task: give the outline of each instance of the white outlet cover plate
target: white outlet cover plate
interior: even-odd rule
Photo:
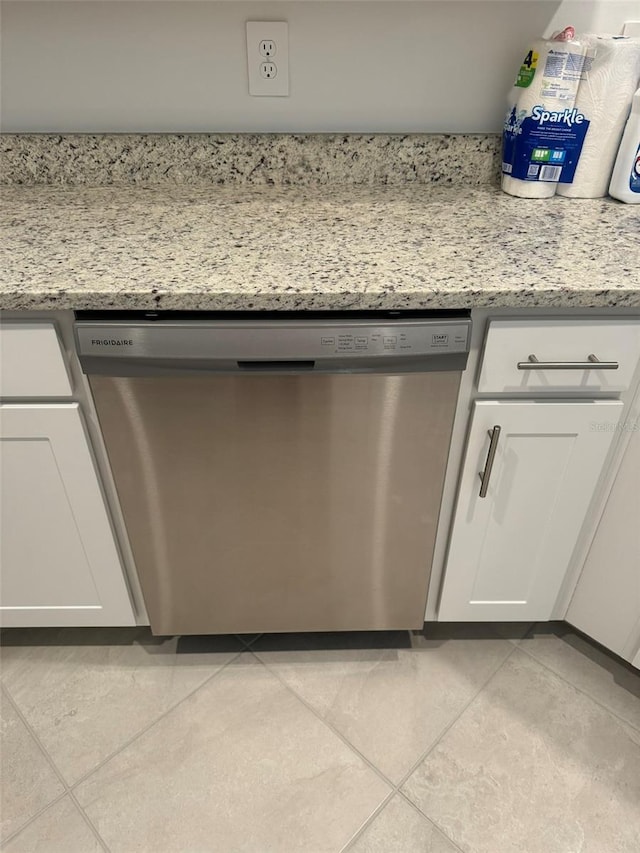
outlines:
[[[289,95],[289,62],[288,39],[288,22],[260,22],[250,21],[246,23],[249,94],[253,96],[267,97],[272,96],[281,97]],[[272,78],[265,78],[261,72],[261,67],[266,58],[260,54],[260,43],[265,40],[272,40],[275,45],[275,54],[270,58],[269,62],[274,64],[277,70],[276,76]]]
[[[640,21],[628,21],[624,23],[623,30],[623,35],[636,37],[640,36]]]

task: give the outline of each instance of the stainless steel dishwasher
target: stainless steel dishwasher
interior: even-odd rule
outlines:
[[[467,362],[471,319],[466,314],[422,316],[398,313],[363,315],[184,315],[171,313],[118,315],[78,313],[75,333],[80,360],[90,383],[154,634],[173,634],[388,629],[416,629],[422,626],[440,502],[461,373]]]

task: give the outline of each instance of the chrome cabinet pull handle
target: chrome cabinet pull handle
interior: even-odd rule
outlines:
[[[605,361],[601,361],[593,354],[588,355],[587,361],[581,362],[563,362],[549,361],[541,362],[534,354],[530,354],[527,361],[517,363],[517,370],[583,370],[591,369],[604,370],[615,370],[619,368],[619,363],[614,361],[609,362]]]
[[[488,430],[488,434],[490,438],[490,443],[486,461],[484,471],[478,473],[481,480],[481,485],[479,495],[480,498],[485,498],[487,494],[488,488],[501,431],[500,425],[495,425],[492,430]]]

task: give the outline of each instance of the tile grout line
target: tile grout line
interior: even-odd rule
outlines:
[[[461,718],[508,662],[517,650],[517,648],[514,644],[510,652],[485,681],[480,688],[465,706],[457,717],[443,731],[437,739],[425,752],[404,778],[398,787],[397,793],[410,803],[416,810],[434,825],[439,832],[459,850],[463,853],[466,853],[457,843],[450,838],[444,829],[440,826],[436,820],[427,814],[401,790],[401,788],[438,745],[450,730]]]
[[[275,672],[253,651],[252,646],[259,637],[247,641],[236,637],[244,647],[200,684],[142,729],[83,776],[71,785],[67,783],[48,752],[14,700],[5,684],[1,686],[12,706],[65,789],[61,794],[45,806],[5,839],[5,843],[13,839],[43,813],[68,795],[105,850],[109,849],[86,814],[76,798],[75,789],[97,771],[210,682],[243,655],[248,653],[275,678],[289,692],[371,769],[391,790],[341,850],[346,851],[365,831],[397,794],[458,849],[460,849],[429,816],[422,812],[400,789],[419,766],[497,674],[520,646],[515,644],[506,656],[493,671],[454,718],[396,785],[389,779],[340,732]],[[630,725],[604,706],[589,694],[569,682],[527,651],[528,656],[572,687],[585,695],[625,725]]]
[[[447,835],[444,830],[401,790],[403,786],[447,733],[455,724],[501,670],[516,651],[521,650],[535,662],[577,691],[588,698],[621,723],[628,726],[634,730],[640,731],[636,726],[618,715],[586,690],[579,687],[557,672],[553,668],[537,658],[535,654],[523,647],[522,642],[530,636],[535,629],[535,622],[517,642],[512,642],[512,648],[509,653],[490,675],[457,716],[441,733],[436,740],[422,755],[398,785],[394,785],[394,791],[370,816],[350,840],[340,853],[347,853],[348,850],[375,820],[389,803],[394,796],[399,796],[434,827],[438,832],[458,850],[463,853],[463,849]]]
[[[363,822],[359,828],[354,833],[351,837],[343,846],[340,850],[340,853],[347,853],[354,843],[362,834],[367,827],[380,815],[395,796],[397,791],[391,790],[387,796]]]
[[[453,720],[445,727],[434,741],[422,754],[405,775],[397,786],[397,791],[401,788],[420,765],[448,732],[458,721],[472,704],[484,690],[512,656],[518,647],[512,645],[512,648],[500,663],[496,666],[474,694],[470,698],[465,704]]]
[[[405,800],[444,837],[459,850],[461,849],[432,818],[427,815],[402,792],[401,788],[430,753],[438,744],[446,734],[461,717],[516,651],[517,647],[512,644],[512,648],[501,662],[494,669],[456,716],[441,732],[431,745],[426,749],[394,788],[392,796],[399,795]],[[378,815],[380,810],[376,810],[367,820],[349,842],[350,845],[358,839],[373,822]]]
[[[0,683],[0,690],[5,696],[7,700],[33,740],[63,788],[62,792],[41,808],[2,841],[3,846],[14,838],[52,806],[61,801],[70,791],[69,787],[46,749],[26,719],[7,688],[6,684]]]
[[[146,726],[137,732],[117,749],[108,755],[89,771],[82,776],[75,782],[69,786],[69,791],[74,792],[76,788],[88,780],[91,776],[143,735],[183,703],[206,685],[246,652],[247,650],[241,649],[228,661],[217,670],[209,676],[199,685],[179,700]]]
[[[110,853],[109,848],[80,804],[75,793],[75,789],[109,761],[125,749],[173,710],[207,684],[228,666],[245,653],[250,653],[250,645],[237,636],[238,641],[246,647],[240,649],[234,656],[193,690],[169,708],[158,718],[136,733],[118,749],[111,753],[89,771],[72,784],[68,783],[16,703],[4,682],[0,682],[0,690],[4,693],[17,714],[63,786],[63,792],[40,809],[1,842],[3,846],[18,835],[52,806],[63,800],[65,796],[69,796],[85,821],[105,851]]]
[[[85,822],[96,839],[106,853],[110,853],[108,846],[102,838],[94,825],[78,802],[76,797],[62,773],[58,768],[48,751],[12,696],[7,686],[3,683],[1,687],[16,712],[51,766],[64,788],[64,792],[37,813],[14,833],[6,839],[4,843],[15,837],[25,829],[46,811],[54,805],[61,802],[67,795],[80,813],[81,818]]]
[[[345,843],[341,849],[341,853],[348,850],[349,846],[380,813],[393,797],[396,792],[395,784],[389,779],[340,732],[336,729],[311,705],[300,695],[276,672],[250,648],[250,652],[259,664],[293,696],[302,704],[334,735],[352,752],[358,756],[362,762],[368,766],[383,782],[391,788],[387,795],[376,807],[363,823]]]
[[[69,796],[82,817],[99,842],[105,852],[106,853],[110,853],[110,849],[105,841],[100,834],[93,822],[86,813],[84,809],[80,804],[75,794],[72,790],[69,790]]]
[[[319,712],[310,705],[305,698],[300,695],[288,684],[266,663],[252,650],[250,652],[261,666],[262,666],[290,693],[299,701],[327,728],[335,735],[353,752],[379,776],[384,783],[391,787],[392,791],[395,790],[395,784],[388,778],[365,756],[337,730],[326,719],[321,716]]]
[[[339,731],[299,694],[251,648],[250,653],[291,693],[300,701],[335,735],[353,752],[373,770],[385,783],[391,786],[392,790],[388,796],[383,800],[341,850],[346,851],[368,827],[397,792],[398,794],[402,786],[446,733],[457,721],[512,655],[518,647],[512,643],[509,652],[492,671],[487,678],[460,711],[458,715],[443,730],[437,738],[412,766],[397,785],[391,780],[363,754]],[[418,809],[421,815],[434,825],[438,831],[450,841],[448,837],[439,826],[426,815]]]
[[[364,835],[367,830],[387,807],[395,797],[399,797],[414,811],[418,814],[421,820],[425,821],[457,851],[465,853],[433,820],[429,818],[401,791],[396,789],[390,793],[387,797],[365,821],[341,850],[340,853],[347,853],[358,840]]]
[[[66,792],[71,788],[66,781],[47,750],[44,746],[33,728],[21,710],[16,701],[10,693],[6,685],[2,683],[1,688],[15,711],[44,756],[54,772],[56,776],[63,786]]]
[[[72,791],[66,789],[65,791],[41,809],[16,830],[4,839],[1,844],[0,849],[15,839],[31,826],[34,822],[55,806],[59,804],[68,797],[79,814],[81,820],[85,823],[98,842],[100,846],[106,853],[111,853],[104,840],[99,834],[94,826],[78,803]]]
[[[454,841],[430,818],[427,817],[402,791],[398,791],[397,796],[401,797],[403,801],[419,814],[422,818],[427,820],[434,828],[438,834],[445,838],[445,840],[451,844],[453,848],[461,853],[465,853],[462,847]]]
[[[48,809],[64,800],[64,798],[68,796],[70,792],[65,790],[53,800],[39,810],[22,825],[1,841],[0,846],[0,850],[4,849],[5,845],[12,841],[31,825],[36,820],[45,813]]]
[[[247,650],[250,650],[253,644],[259,640],[263,636],[262,632],[254,636],[251,640],[246,640],[240,635],[232,635],[235,637],[244,645]]]
[[[427,751],[400,785],[404,785],[419,765],[439,743],[447,732],[454,725],[484,690],[517,651],[522,651],[533,661],[571,687],[594,702],[612,717],[624,725],[628,725],[636,732],[636,727],[622,719],[585,691],[577,687],[540,661],[532,654],[524,649],[519,644],[514,646],[511,652],[487,680],[454,722],[451,723],[438,739]],[[416,809],[436,827],[441,834],[463,853],[468,853],[449,837],[442,827],[438,824],[436,820],[430,817],[400,789],[396,792]],[[535,624],[525,635],[524,640],[534,630]]]
[[[614,711],[603,703],[584,688],[579,687],[538,658],[534,653],[522,647],[517,647],[529,657],[549,672],[556,676],[566,684],[588,698],[621,723],[640,733],[640,726],[630,722],[620,716]]]

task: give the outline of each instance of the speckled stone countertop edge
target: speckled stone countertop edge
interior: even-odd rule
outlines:
[[[8,290],[0,292],[0,311],[19,310],[113,310],[152,311],[162,310],[183,311],[238,311],[243,310],[268,311],[357,310],[362,311],[409,310],[495,308],[615,308],[640,309],[640,288],[605,289],[596,291],[576,290],[568,292],[566,288],[468,290],[463,291],[441,287],[428,292],[358,294],[305,292],[286,294],[229,292],[216,294],[161,291],[154,293],[112,293],[63,291],[30,293]]]
[[[452,187],[412,187],[309,188],[97,188],[12,187],[5,191],[0,216],[4,224],[0,247],[0,307],[9,310],[63,309],[88,310],[345,310],[440,309],[484,307],[636,307],[640,306],[640,210],[613,201],[517,200],[487,186],[461,192]]]

